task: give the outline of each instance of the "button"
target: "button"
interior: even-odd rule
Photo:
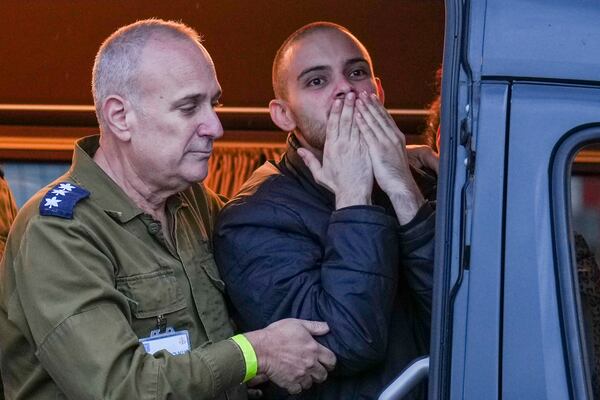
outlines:
[[[161,224],[158,222],[153,222],[149,224],[147,228],[148,228],[148,232],[152,235],[154,235],[158,233],[161,229]]]

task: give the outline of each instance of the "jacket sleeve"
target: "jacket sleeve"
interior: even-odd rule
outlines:
[[[259,329],[277,320],[291,317],[328,322],[330,333],[317,339],[336,354],[338,362],[335,373],[350,374],[366,369],[384,358],[387,346],[389,320],[397,284],[398,247],[397,223],[377,206],[355,206],[334,211],[330,216],[324,237],[311,232],[300,215],[279,203],[264,201],[241,202],[228,205],[218,219],[215,238],[215,256],[243,329]]]
[[[400,266],[417,304],[422,321],[425,325],[425,330],[429,332],[431,316],[431,312],[433,281],[435,218],[434,203],[427,203],[421,207],[414,219],[407,224],[399,227],[398,232],[400,247]]]
[[[22,307],[39,362],[69,399],[152,399],[185,398],[211,399],[228,389],[241,383],[245,368],[242,353],[230,339],[176,356],[164,351],[152,355],[145,352],[131,328],[128,320],[131,316],[127,299],[115,288],[114,267],[108,257],[108,252],[85,226],[73,220],[67,221],[52,217],[43,217],[45,222],[35,218],[30,222],[18,248],[6,262],[14,265],[18,299],[14,295],[10,307]]]

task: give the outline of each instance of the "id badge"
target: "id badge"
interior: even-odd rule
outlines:
[[[173,355],[179,355],[190,351],[190,344],[189,335],[187,330],[177,331],[170,327],[162,334],[159,329],[151,331],[150,337],[138,339],[142,343],[147,353],[152,354],[164,349]]]

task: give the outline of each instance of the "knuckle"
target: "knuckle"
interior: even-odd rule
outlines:
[[[319,374],[314,378],[315,382],[320,383],[324,382],[327,379],[328,375],[326,371],[323,373]]]

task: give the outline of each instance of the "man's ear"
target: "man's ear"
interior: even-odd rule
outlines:
[[[121,97],[116,95],[111,95],[104,100],[102,111],[104,119],[110,130],[119,140],[125,141],[129,141],[131,137],[130,126],[132,109],[127,101]]]
[[[386,103],[385,102],[385,94],[382,85],[381,79],[377,77],[375,78],[377,94],[382,104]]]
[[[271,117],[272,121],[282,130],[286,132],[292,132],[296,127],[296,123],[294,118],[286,102],[282,100],[278,99],[270,100],[269,106],[269,110]]]

